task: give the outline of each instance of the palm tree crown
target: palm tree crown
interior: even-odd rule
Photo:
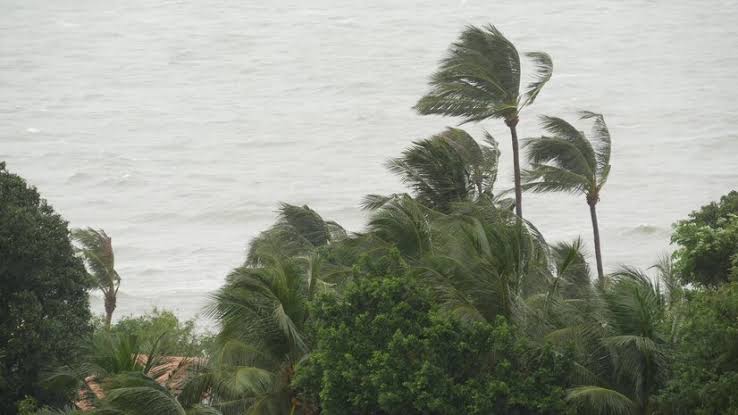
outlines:
[[[531,167],[523,173],[524,189],[540,192],[561,191],[586,194],[588,203],[596,203],[599,199],[599,194],[607,180],[610,170],[610,160],[611,146],[610,135],[602,115],[589,112],[581,112],[581,119],[594,118],[595,122],[590,141],[583,133],[561,118],[542,116],[542,127],[552,135],[527,140],[525,146]]]
[[[552,75],[553,64],[549,55],[543,52],[533,52],[525,54],[534,61],[536,73],[523,94],[520,93],[520,59],[517,49],[495,26],[489,25],[483,28],[469,26],[461,35],[459,40],[451,45],[447,57],[442,60],[439,69],[430,79],[431,91],[416,104],[415,108],[422,114],[438,114],[464,117],[464,123],[494,118],[516,119],[520,110],[534,102],[542,88]]]
[[[511,133],[516,199],[516,214],[522,218],[522,193],[518,150],[517,127],[519,112],[525,107],[533,103],[543,87],[551,77],[554,66],[549,55],[543,52],[533,52],[525,55],[533,60],[535,71],[533,79],[527,86],[524,93],[520,93],[520,82],[521,74],[519,54],[515,46],[491,24],[483,28],[469,26],[462,33],[458,41],[452,44],[446,57],[441,61],[439,70],[431,76],[431,91],[419,101],[414,108],[422,115],[435,114],[464,117],[462,123],[480,121],[491,118],[503,118]]]

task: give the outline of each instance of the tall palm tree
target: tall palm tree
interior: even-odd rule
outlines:
[[[485,195],[492,196],[493,187],[497,176],[497,167],[500,153],[497,143],[491,135],[485,132],[485,141],[487,145],[480,145],[466,131],[455,128],[449,128],[444,131],[427,139],[414,142],[412,146],[404,151],[401,157],[390,160],[387,164],[388,168],[414,190],[415,197],[424,204],[439,211],[449,212],[451,203],[467,200],[473,200]]]
[[[82,246],[77,250],[84,261],[89,274],[93,277],[98,289],[102,291],[104,298],[104,305],[106,314],[105,321],[106,328],[110,328],[113,313],[116,307],[117,293],[120,285],[121,279],[115,268],[114,254],[112,244],[112,239],[101,229],[97,230],[90,228],[85,229],[75,229],[72,233],[73,238]]]
[[[599,281],[604,279],[599,229],[596,208],[603,187],[607,181],[610,169],[611,139],[603,115],[585,111],[580,113],[582,119],[595,119],[591,135],[591,141],[580,131],[561,118],[542,116],[542,126],[551,135],[527,140],[525,146],[531,167],[523,173],[524,189],[539,192],[563,191],[584,194],[590,211],[593,230],[596,261]]]
[[[463,123],[480,121],[491,118],[502,118],[510,130],[512,142],[517,216],[522,217],[522,195],[517,130],[520,110],[533,103],[543,87],[551,77],[554,66],[549,55],[542,52],[531,52],[526,55],[533,60],[535,71],[534,79],[528,84],[524,93],[520,93],[520,59],[516,47],[492,25],[481,28],[470,25],[463,31],[458,41],[452,44],[446,57],[441,61],[439,70],[431,76],[431,91],[414,106],[421,115],[436,114],[463,117]]]

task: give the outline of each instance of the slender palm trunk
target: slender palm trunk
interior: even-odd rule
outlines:
[[[104,303],[106,315],[105,321],[105,325],[106,329],[109,329],[111,325],[112,317],[114,311],[116,307],[116,298],[114,294],[113,295],[105,295]]]
[[[518,217],[523,218],[522,203],[522,192],[520,168],[519,155],[519,148],[516,127],[519,119],[516,117],[511,119],[506,119],[505,123],[509,128],[511,133],[514,168],[514,180],[516,200],[516,213]]]
[[[600,242],[599,228],[596,210],[596,201],[588,201],[590,208],[591,218],[593,230],[594,241],[597,269],[599,282],[602,282],[604,278]]]

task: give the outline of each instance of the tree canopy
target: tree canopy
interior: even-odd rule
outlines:
[[[80,355],[80,346],[91,333],[88,291],[93,286],[80,259],[75,256],[67,224],[39,194],[35,188],[31,187],[20,177],[7,171],[4,163],[0,163],[0,294],[0,371],[3,381],[0,390],[0,413],[12,414],[16,411],[15,402],[27,395],[33,395],[43,403],[56,401],[59,397],[45,391],[40,383],[44,370],[62,364],[75,361]]]
[[[720,202],[713,202],[689,214],[689,218],[676,223],[671,241],[678,246],[674,254],[675,264],[684,282],[710,287],[715,287],[732,279],[738,279],[738,191],[733,191],[721,197]]]

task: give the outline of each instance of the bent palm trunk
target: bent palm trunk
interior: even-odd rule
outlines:
[[[591,218],[593,230],[595,252],[597,268],[599,282],[602,282],[604,278],[600,242],[599,228],[596,210],[596,202],[593,201],[588,203],[590,207]]]
[[[522,192],[520,168],[518,139],[517,135],[516,126],[518,122],[518,117],[511,119],[507,119],[504,123],[509,127],[511,134],[514,168],[514,182],[516,199],[516,203],[515,207],[517,216],[521,218],[523,217],[522,206]]]

